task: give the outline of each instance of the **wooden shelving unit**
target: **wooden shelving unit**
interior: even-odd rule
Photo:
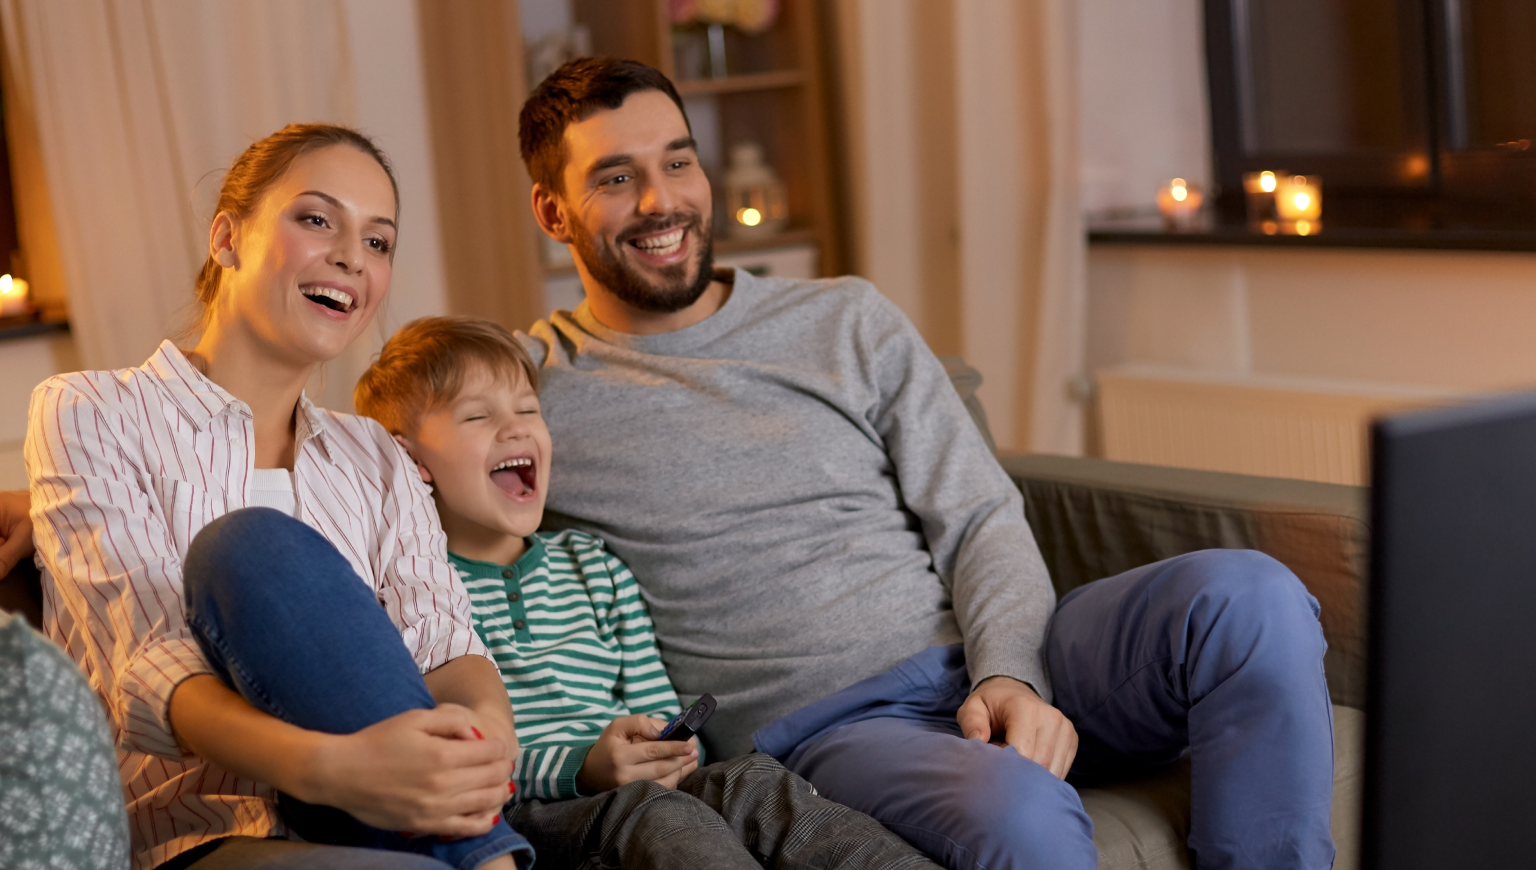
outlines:
[[[727,77],[705,77],[702,70],[678,69],[678,59],[687,58],[686,35],[675,38],[666,0],[572,0],[575,19],[590,30],[594,53],[635,59],[653,65],[673,79],[687,104],[693,124],[719,124],[698,139],[718,143],[718,154],[700,154],[716,191],[716,253],[725,254],[804,244],[815,245],[822,275],[838,275],[842,268],[832,167],[833,146],[827,116],[828,89],[822,65],[821,33],[816,0],[784,0],[776,23],[762,34],[748,35],[727,27]],[[745,140],[756,141],[787,187],[791,222],[788,230],[766,239],[730,239],[723,218],[723,159],[732,144]]]

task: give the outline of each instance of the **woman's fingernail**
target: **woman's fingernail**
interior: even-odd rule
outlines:
[[[479,730],[479,729],[471,725],[471,730],[475,735],[477,739],[483,740],[484,738],[483,734]]]
[[[515,783],[509,782],[509,794],[516,794],[516,787]]]
[[[408,839],[412,839],[416,836],[413,832],[407,831],[398,831],[397,834],[403,838]]]

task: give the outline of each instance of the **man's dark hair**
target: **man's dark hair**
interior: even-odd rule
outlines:
[[[562,193],[561,175],[568,156],[564,146],[564,132],[569,125],[582,120],[601,109],[618,109],[630,94],[650,90],[662,91],[676,104],[690,132],[691,128],[681,99],[673,83],[659,71],[640,62],[606,57],[584,57],[565,63],[543,80],[522,106],[519,121],[519,142],[521,155],[531,179],[557,195]]]

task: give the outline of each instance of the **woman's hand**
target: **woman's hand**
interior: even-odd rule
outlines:
[[[304,801],[342,809],[368,824],[391,830],[456,837],[483,835],[490,830],[509,794],[508,784],[513,767],[501,738],[477,739],[470,711],[453,704],[402,713],[350,735],[332,735],[303,729],[260,711],[212,675],[201,674],[179,683],[171,698],[170,717],[178,741],[195,754],[237,776],[269,784]]]
[[[675,788],[680,780],[697,768],[698,752],[695,737],[687,741],[657,741],[666,722],[641,715],[632,715],[613,720],[603,731],[588,753],[576,779],[578,788],[585,793],[592,794],[618,787],[638,780],[653,780],[669,788]]]
[[[478,836],[489,832],[508,796],[512,766],[506,742],[498,737],[477,737],[474,715],[467,708],[444,703],[433,710],[410,710],[350,735],[327,735],[317,748],[301,791],[292,792],[301,800],[336,807],[375,827],[452,837]]]

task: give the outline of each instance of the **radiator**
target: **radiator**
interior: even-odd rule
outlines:
[[[1104,458],[1131,462],[1358,485],[1369,482],[1369,427],[1372,419],[1389,412],[1453,404],[1472,396],[1437,389],[1259,376],[1221,376],[1181,369],[1146,366],[1125,366],[1098,371],[1097,384],[1100,442]]]

